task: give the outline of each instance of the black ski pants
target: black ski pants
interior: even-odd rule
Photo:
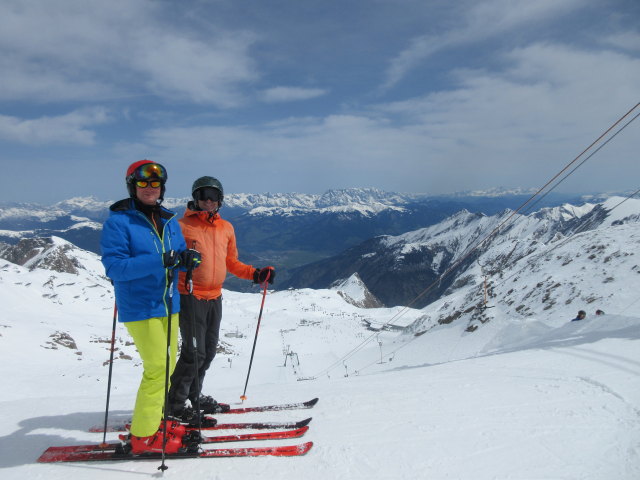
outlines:
[[[222,314],[222,296],[212,300],[200,300],[191,295],[180,295],[180,331],[182,340],[179,358],[171,378],[171,384],[169,394],[169,405],[171,412],[179,411],[184,405],[188,398],[195,407],[195,402],[200,393],[197,389],[197,384],[201,390],[207,370],[210,366],[216,354]],[[194,322],[197,351],[197,355],[194,355],[193,341],[194,331]],[[196,381],[194,361],[197,361],[198,383]]]

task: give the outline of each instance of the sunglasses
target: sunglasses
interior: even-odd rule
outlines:
[[[157,188],[161,187],[162,183],[161,181],[149,181],[139,180],[135,182],[136,186],[140,188],[146,188],[150,186],[152,188]]]

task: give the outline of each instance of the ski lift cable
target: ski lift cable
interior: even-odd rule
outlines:
[[[475,245],[470,245],[460,258],[446,270],[431,284],[383,325],[383,327],[405,314],[415,303],[425,295],[444,278],[450,274],[466,260],[474,251],[478,249],[498,232],[505,225],[509,222],[527,205],[583,156],[587,152],[636,109],[640,104],[639,102],[619,119],[578,155],[550,180],[519,207],[514,211],[502,222],[480,241]],[[366,338],[358,345],[344,355],[343,359],[347,359],[354,355],[368,344],[375,335],[375,334]],[[315,378],[328,372],[341,363],[342,359],[339,359],[314,377]],[[626,128],[627,124],[622,128]]]
[[[570,168],[582,157],[605,137],[619,124],[640,106],[640,102],[638,102],[627,112],[608,128],[595,140],[557,173],[503,221],[481,240],[474,245],[472,244],[464,251],[461,257],[448,268],[433,282],[429,285],[412,300],[398,312],[391,317],[382,327],[386,326],[403,315],[416,303],[436,286],[441,280],[449,275],[474,253],[478,249],[494,236],[522,210]],[[354,355],[368,344],[375,337],[375,333],[366,338],[359,344],[325,369],[311,378],[316,378],[327,373]],[[621,130],[625,128],[630,122],[628,122]],[[635,120],[638,115],[631,120]]]
[[[621,314],[628,310],[630,308],[635,304],[640,301],[640,297],[639,297],[624,308],[618,313]]]
[[[572,164],[576,162],[583,155],[600,140],[606,136],[611,130],[625,118],[629,116],[640,104],[639,102],[600,136],[600,137],[557,174],[530,198],[517,209],[505,220],[493,230],[481,241],[470,249],[468,253],[464,254],[462,258],[440,276],[438,282],[447,275],[483,244],[497,233],[504,226],[535,197],[543,191],[546,187]],[[640,116],[639,112],[611,136],[593,152],[584,159],[581,163],[576,166],[546,192],[542,197],[532,204],[532,206],[538,203],[545,196],[552,191],[569,176],[575,172],[582,165],[591,158],[635,120]],[[631,196],[635,195],[638,192],[634,192]],[[616,209],[620,204],[611,209]],[[622,203],[631,197],[627,197]],[[583,224],[584,228],[588,225]],[[579,233],[579,230],[573,233]],[[482,269],[483,266],[478,263]],[[429,290],[433,285],[428,287]]]
[[[621,205],[638,194],[639,192],[640,194],[640,189],[637,190],[628,196],[623,200],[611,209],[612,210],[613,210]]]
[[[631,123],[639,117],[640,113],[638,113],[630,120],[611,136],[601,145],[568,173],[548,191],[544,194],[542,198],[538,199],[533,205],[537,204],[545,196],[558,186],[563,181],[597,153]],[[612,208],[610,211],[614,210],[625,202],[639,193],[640,193],[640,189],[638,189]],[[389,352],[389,355],[395,355],[400,350],[414,341],[417,337],[414,338],[395,349]],[[585,229],[589,225],[585,223],[579,227],[573,234],[574,235]],[[640,103],[638,103],[623,117],[615,124],[618,124],[624,118],[629,115],[632,111],[640,105]],[[358,369],[361,371],[377,363],[377,361],[374,361]],[[504,222],[496,229],[494,229],[487,239],[498,229],[506,222]],[[496,285],[503,285],[511,276]],[[569,237],[566,241],[558,245],[559,246],[564,244],[571,240]],[[482,266],[477,258],[477,262],[483,271],[483,264]],[[446,274],[450,272],[447,271],[439,278],[441,279]],[[486,239],[481,242],[474,249],[479,247]],[[579,155],[576,159],[585,153],[588,149]],[[537,192],[540,193],[544,188],[544,187]],[[612,127],[606,131],[611,131]],[[605,134],[598,138],[601,139]],[[595,144],[595,141],[589,148]],[[554,178],[558,178],[557,174]]]
[[[571,232],[569,236],[565,239],[559,243],[553,246],[553,248],[544,253],[547,254],[561,247],[574,240],[575,236],[576,235],[586,230],[590,223],[584,222],[575,230]],[[627,201],[635,196],[640,193],[640,189],[638,189],[616,205],[609,210],[610,213]],[[519,272],[515,272],[495,285],[497,287],[502,286],[515,276]],[[537,260],[535,259],[528,259],[525,268],[529,266]]]
[[[544,195],[531,205],[526,214],[530,213],[533,207],[541,201],[546,195],[552,191],[570,175],[573,173],[588,160],[594,156],[598,152],[608,143],[626,128],[626,127],[640,116],[640,113],[638,113],[586,158],[559,181],[548,191]],[[575,231],[571,232],[571,236],[555,246],[554,249],[562,246],[571,241],[573,236],[587,229],[589,225],[588,223],[582,223]],[[611,209],[610,212],[614,210],[622,204],[639,193],[640,188],[628,196],[622,201]],[[503,284],[515,275],[515,273],[496,285],[498,286]],[[506,259],[498,271],[502,270],[507,263]],[[517,246],[517,242],[514,246],[514,251]]]
[[[528,208],[525,214],[532,212],[534,207],[550,193],[556,188],[578,169],[583,165],[604,147],[620,133],[630,124],[640,116],[640,113],[638,113],[630,120],[617,131],[612,135],[605,141],[594,151],[590,154],[581,162],[577,165],[562,178],[555,183],[553,187],[546,192],[532,204]]]

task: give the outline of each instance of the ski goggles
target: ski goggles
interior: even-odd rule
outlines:
[[[195,198],[200,201],[205,201],[210,200],[216,202],[220,202],[220,191],[215,188],[206,187],[208,188],[201,188],[195,191]]]
[[[144,180],[137,180],[135,183],[136,186],[140,188],[145,188],[149,187],[153,188],[157,188],[161,187],[162,183],[161,181],[157,180],[148,181]]]
[[[139,166],[135,171],[133,175],[136,181],[148,181],[152,179],[156,179],[162,181],[160,182],[165,182],[167,178],[167,174],[166,170],[162,165],[155,163],[150,163]]]

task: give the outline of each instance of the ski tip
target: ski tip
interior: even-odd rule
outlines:
[[[307,453],[313,446],[313,442],[309,441],[302,444],[298,445],[298,453],[299,455],[303,455]]]
[[[308,425],[312,420],[312,417],[309,417],[309,418],[302,420],[296,423],[295,426],[297,428],[301,428]]]
[[[306,403],[307,406],[312,407],[316,405],[318,403],[319,399],[318,397],[315,398],[307,402]]]

